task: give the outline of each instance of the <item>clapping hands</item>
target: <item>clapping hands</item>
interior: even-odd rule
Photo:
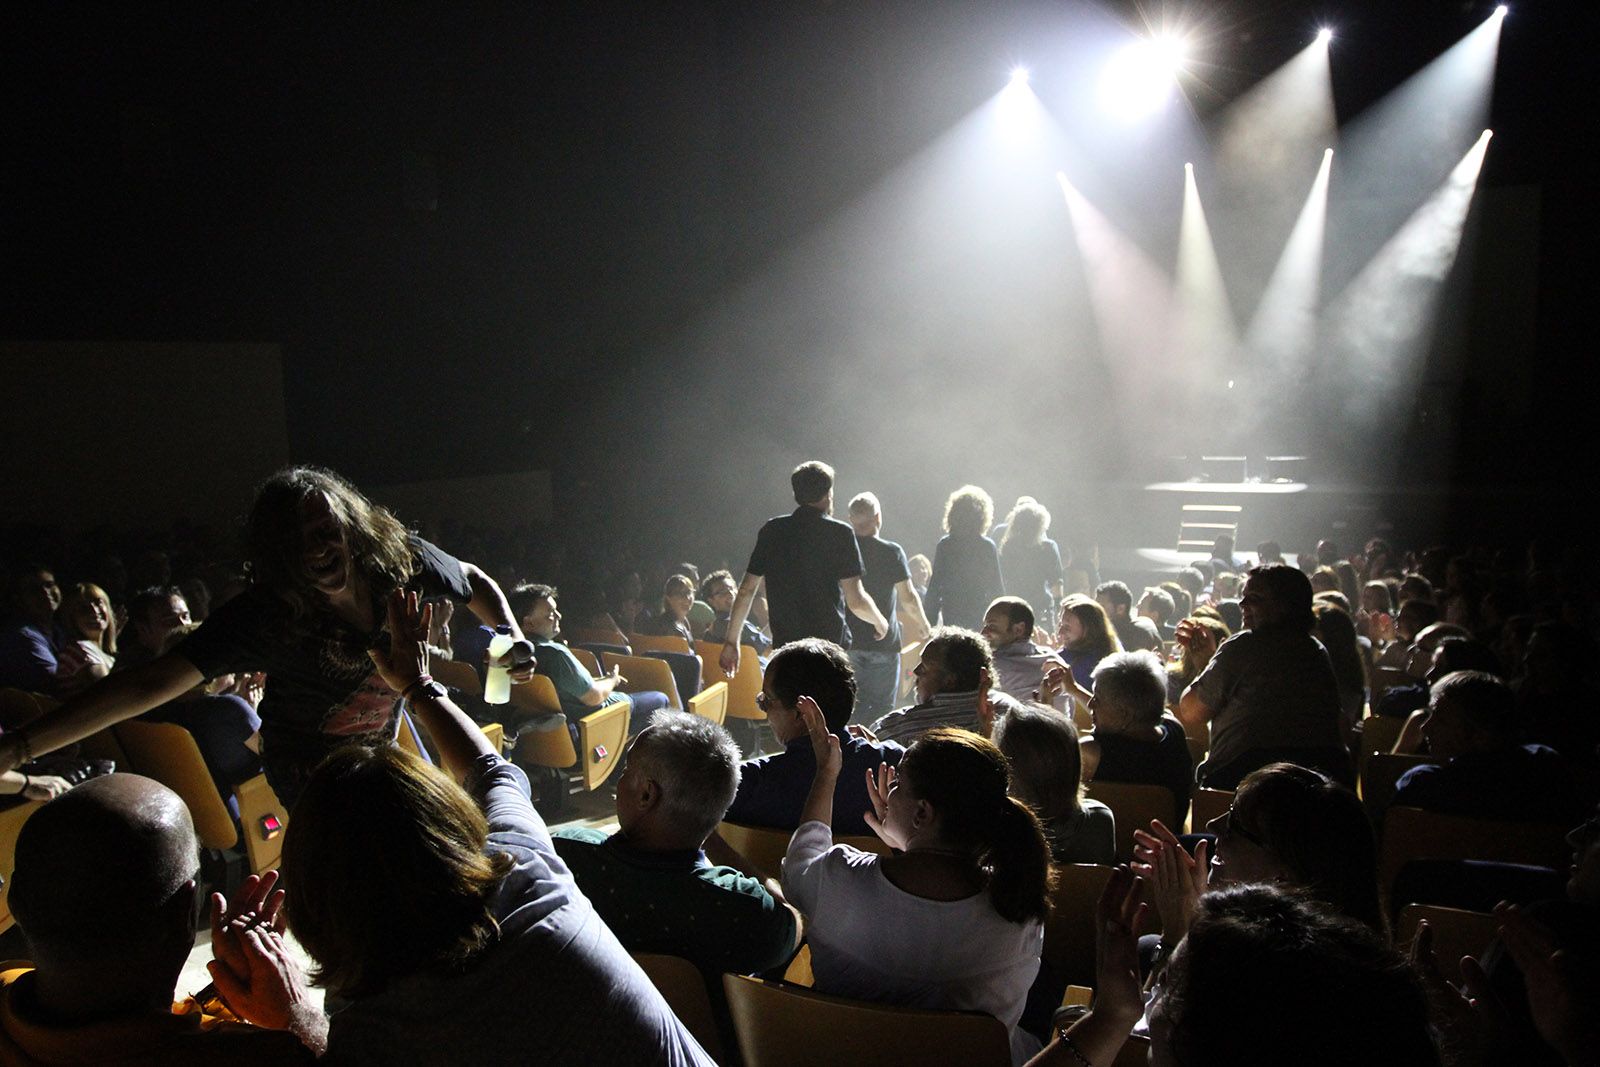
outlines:
[[[1152,889],[1152,897],[1162,924],[1164,941],[1173,945],[1185,935],[1197,910],[1200,897],[1206,889],[1208,874],[1207,842],[1201,841],[1193,856],[1189,855],[1176,836],[1159,820],[1151,820],[1151,832],[1135,829],[1134,862],[1131,867]]]

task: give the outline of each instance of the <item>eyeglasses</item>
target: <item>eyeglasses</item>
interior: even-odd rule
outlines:
[[[1235,811],[1231,806],[1219,820],[1217,827],[1217,835],[1219,839],[1230,836],[1236,836],[1261,848],[1267,848],[1266,843],[1261,836],[1238,825],[1234,817]]]

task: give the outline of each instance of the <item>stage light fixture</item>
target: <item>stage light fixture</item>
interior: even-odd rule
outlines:
[[[1027,84],[1030,79],[1030,70],[1025,66],[1018,65],[1012,68],[1010,72],[1010,83],[1014,85]]]
[[[1113,54],[1102,73],[1098,91],[1101,107],[1130,121],[1154,113],[1167,103],[1188,58],[1186,41],[1178,35],[1166,33],[1137,41]]]
[[[1510,9],[1505,5],[1499,5],[1494,9],[1493,14],[1495,17],[1502,18],[1506,17]]]
[[[1321,43],[1325,44],[1331,41],[1333,34],[1333,30],[1328,27],[1321,27],[1317,34],[1317,40]]]

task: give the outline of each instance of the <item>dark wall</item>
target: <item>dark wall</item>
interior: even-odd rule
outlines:
[[[845,490],[876,488],[912,543],[931,545],[944,492],[978,479],[1003,502],[1033,490],[1090,537],[1117,505],[1093,489],[1142,446],[1098,395],[1107,373],[1074,338],[1086,321],[1065,215],[966,257],[879,270],[875,249],[917,249],[942,216],[844,247],[837,227],[888,187],[940,204],[961,191],[916,184],[919,161],[994,95],[1012,61],[1028,59],[1044,72],[1084,25],[1102,29],[1130,11],[1079,4],[701,2],[288,5],[15,5],[0,24],[5,95],[0,338],[271,341],[282,344],[291,452],[375,483],[549,467],[565,514],[609,533],[740,557],[755,519],[786,507],[786,468],[814,453],[840,466]],[[1552,411],[1560,428],[1595,384],[1592,327],[1567,312],[1592,285],[1593,163],[1574,148],[1588,37],[1565,6],[1527,2],[1506,25],[1487,184],[1538,187],[1538,208],[1513,239],[1537,276],[1537,369],[1506,408],[1494,361],[1477,349],[1450,388],[1514,425]],[[1341,118],[1357,114],[1479,21],[1488,7],[1353,0],[1334,71]],[[1265,17],[1252,5],[1219,6],[1218,64],[1196,106],[1212,109],[1293,54],[1321,6],[1288,3]],[[1537,466],[1549,446],[1509,432],[1454,473],[1475,482],[1558,476]],[[911,338],[898,346],[837,346],[864,319]],[[1052,365],[1016,339],[1024,333],[1065,339],[1065,365]],[[953,295],[966,293],[972,311],[951,316]]]

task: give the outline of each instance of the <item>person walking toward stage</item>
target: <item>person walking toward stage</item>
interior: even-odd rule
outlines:
[[[930,622],[952,625],[975,631],[980,629],[988,606],[1005,592],[997,546],[986,536],[993,519],[993,501],[987,492],[975,485],[966,485],[955,491],[947,500],[943,523],[946,534],[936,546],[932,574],[924,604],[925,613]]]
[[[832,519],[834,472],[827,464],[813,460],[797,467],[790,476],[796,507],[793,513],[769,519],[760,530],[733,607],[719,659],[723,672],[733,674],[739,660],[738,638],[759,586],[765,581],[774,645],[779,646],[807,637],[818,637],[848,649],[851,642],[845,609],[871,625],[875,639],[887,637],[889,624],[861,582],[864,569],[854,530],[848,524]]]
[[[220,608],[174,649],[144,665],[113,674],[28,727],[0,736],[0,772],[163,704],[210,678],[230,673],[266,671],[267,682],[260,708],[263,763],[270,783],[284,805],[292,806],[313,769],[331,750],[349,743],[392,744],[398,730],[400,696],[375,671],[367,650],[383,637],[389,594],[398,588],[465,604],[488,626],[506,626],[515,641],[523,638],[500,587],[478,567],[452,557],[414,534],[339,475],[317,467],[290,467],[272,476],[259,489],[244,530],[253,586]],[[525,681],[534,673],[532,661],[511,671],[513,681]]]

